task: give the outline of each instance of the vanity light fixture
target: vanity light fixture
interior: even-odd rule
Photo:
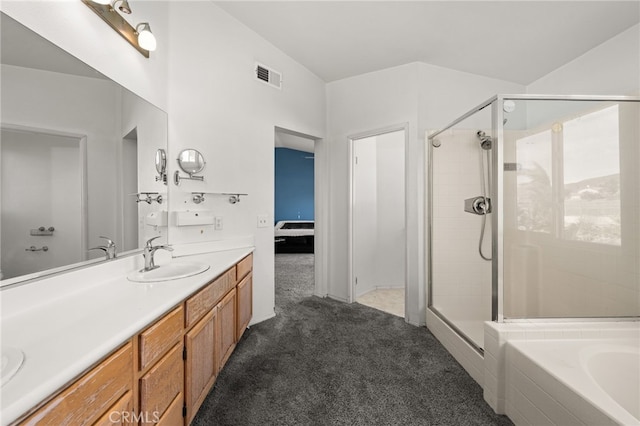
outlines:
[[[98,4],[100,5],[109,6],[113,9],[115,9],[115,5],[120,2],[120,6],[118,8],[121,12],[127,14],[131,14],[132,12],[127,0],[92,0],[93,2]]]
[[[149,51],[155,51],[157,43],[155,37],[151,31],[149,23],[141,23],[136,26],[136,31],[138,38],[138,43],[140,47]]]
[[[116,6],[122,13],[131,14],[131,9],[127,0],[80,0],[87,6],[98,15],[110,26],[144,56],[149,59],[149,52],[156,49],[156,41],[155,37],[151,32],[149,22],[139,23],[135,28],[125,20],[123,16],[115,10]]]
[[[120,6],[118,8],[121,12],[127,14],[131,14],[132,12],[127,0],[115,0],[112,5],[113,9],[117,3],[120,3]]]

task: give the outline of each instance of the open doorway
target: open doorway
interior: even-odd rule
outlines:
[[[350,141],[351,163],[350,241],[351,291],[351,301],[355,301],[401,317],[405,317],[406,256],[405,195],[405,157],[406,129],[402,127],[394,127],[352,137]]]
[[[275,165],[274,212],[275,228],[274,232],[275,270],[275,292],[276,312],[295,300],[313,295],[315,290],[315,139],[277,127],[275,133]]]

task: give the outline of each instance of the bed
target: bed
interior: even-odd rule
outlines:
[[[314,253],[314,221],[290,220],[288,221],[280,221],[275,224],[275,253]]]

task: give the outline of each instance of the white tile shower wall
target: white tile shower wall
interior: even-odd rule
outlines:
[[[490,300],[491,288],[491,263],[481,259],[478,252],[478,243],[481,226],[481,217],[464,211],[464,200],[481,194],[480,175],[480,149],[476,134],[477,129],[448,131],[438,137],[441,143],[440,147],[433,150],[433,260],[432,264],[433,282],[433,306],[482,347],[482,322],[490,319],[490,304],[480,302]],[[490,254],[491,223],[489,219],[486,223],[484,253]]]
[[[503,414],[507,413],[506,409],[508,380],[506,376],[506,366],[508,361],[506,351],[508,341],[530,339],[544,340],[563,339],[593,339],[605,337],[612,338],[638,338],[639,334],[638,323],[627,321],[595,322],[545,322],[532,320],[519,322],[505,323],[486,322],[484,327],[485,333],[484,362],[484,399],[496,413]],[[517,413],[513,412],[509,415],[516,424],[530,424],[525,422],[517,422],[516,417],[524,417],[524,413]]]

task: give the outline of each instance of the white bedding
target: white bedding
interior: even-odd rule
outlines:
[[[275,237],[291,237],[310,236],[314,236],[314,221],[304,221],[292,220],[290,221],[279,221],[275,226]],[[308,230],[309,225],[307,224],[311,224]],[[290,227],[289,229],[286,227]]]

